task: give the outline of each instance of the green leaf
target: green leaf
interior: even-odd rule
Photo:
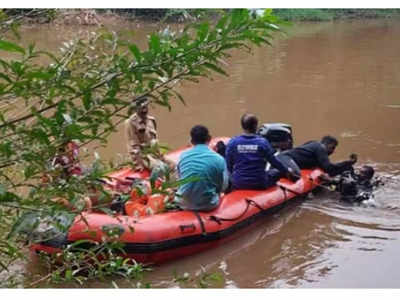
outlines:
[[[36,54],[38,55],[43,54],[49,57],[58,64],[59,62],[59,61],[54,54],[51,53],[46,51],[40,50],[42,51],[37,51]]]
[[[72,271],[73,270],[70,269],[66,270],[65,275],[65,279],[70,280],[71,280],[73,276],[72,275]]]
[[[129,49],[133,55],[134,55],[137,61],[137,62],[141,62],[140,61],[142,57],[142,55],[139,49],[135,44],[131,44],[130,46],[129,44]]]
[[[26,77],[30,79],[36,78],[39,79],[48,80],[52,78],[54,76],[50,73],[41,71],[37,71],[33,72],[30,72],[26,74]]]
[[[159,53],[161,49],[160,43],[160,39],[158,35],[156,34],[152,34],[150,38],[149,48],[155,52],[155,53]]]
[[[8,269],[6,265],[0,260],[0,267],[4,269],[2,270],[6,270],[8,273]]]
[[[0,184],[0,197],[4,196],[7,191],[6,190],[4,186],[5,185]]]
[[[18,45],[5,40],[1,40],[0,38],[0,50],[8,51],[9,52],[17,52],[23,54],[25,54],[25,52],[24,48],[23,48]]]
[[[83,134],[83,132],[84,128],[75,123],[67,126],[66,127],[64,132],[65,132],[66,137],[67,137],[70,139],[78,139],[80,140],[86,138],[87,136]]]
[[[47,118],[38,113],[35,114],[35,115],[39,120],[39,121],[43,127],[48,127],[51,131],[53,135],[55,135],[60,132],[56,122],[53,118]]]
[[[21,62],[17,61],[13,61],[11,64],[11,68],[13,72],[17,74],[19,76],[21,76],[22,75],[24,71],[24,67],[25,67]]]
[[[85,109],[88,110],[91,108],[91,103],[92,97],[91,90],[86,90],[84,93],[82,100],[83,104]]]
[[[97,245],[97,242],[96,242],[92,240],[86,239],[81,239],[83,240],[78,240],[72,243],[70,246],[71,249],[79,249],[78,246],[83,245],[85,246],[82,248],[85,248],[87,244]]]
[[[0,152],[2,152],[5,157],[10,158],[11,156],[11,155],[15,154],[15,151],[13,151],[12,146],[13,146],[12,142],[8,141],[4,141],[6,142],[0,144]]]
[[[164,182],[162,185],[162,190],[164,190],[170,188],[175,188],[185,184],[198,181],[202,179],[201,177],[197,176],[190,176],[190,177],[176,181],[170,182]]]
[[[50,141],[47,134],[43,129],[39,128],[35,128],[31,131],[30,136],[36,139],[40,142],[44,144],[50,145]]]
[[[0,65],[4,68],[2,69],[8,70],[10,68],[10,64],[5,61],[1,59],[0,60]]]
[[[6,75],[4,73],[0,73],[0,78],[2,78],[6,80],[7,82],[12,83],[11,79]]]
[[[176,91],[173,91],[176,96],[180,100],[182,104],[186,105],[186,103],[184,99],[181,94]]]
[[[21,38],[21,37],[18,30],[19,24],[15,22],[11,24],[10,29],[11,27],[12,32],[18,40]]]
[[[197,34],[198,38],[199,41],[202,42],[206,39],[209,29],[209,24],[207,23],[203,23],[199,25],[198,28]]]
[[[217,29],[223,29],[225,26],[228,20],[228,15],[224,15],[226,16],[221,17],[216,26]]]
[[[36,212],[29,212],[24,214],[20,217],[17,220],[14,224],[10,232],[7,237],[8,240],[17,234],[28,234],[28,235],[37,227],[39,223],[39,219],[40,215]]]
[[[204,66],[216,72],[226,76],[229,76],[224,70],[214,64],[208,63],[204,63]]]
[[[36,171],[36,167],[32,166],[33,165],[29,165],[25,167],[24,172],[25,179],[28,179],[34,175]]]
[[[220,49],[219,47],[219,51],[235,48],[236,49],[241,47],[245,45],[242,43],[226,43],[228,44],[224,44]]]

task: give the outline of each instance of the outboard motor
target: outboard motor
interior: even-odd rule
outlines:
[[[292,129],[291,125],[283,123],[265,123],[258,129],[257,134],[263,137],[268,140],[273,148],[279,152],[293,148],[293,144]]]

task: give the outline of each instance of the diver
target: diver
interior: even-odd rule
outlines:
[[[346,202],[353,203],[360,203],[374,198],[373,192],[375,188],[376,188],[384,183],[378,178],[374,179],[373,178],[375,172],[374,168],[368,165],[365,165],[360,168],[358,172],[353,169],[344,172],[335,178],[331,178],[323,174],[320,178],[324,183],[329,185],[331,189],[340,193],[340,199]]]

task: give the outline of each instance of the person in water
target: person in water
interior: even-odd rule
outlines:
[[[196,125],[190,130],[191,142],[194,147],[182,153],[179,160],[177,167],[178,178],[181,180],[193,178],[193,181],[181,185],[176,193],[174,202],[179,208],[188,210],[201,211],[208,211],[216,208],[219,204],[220,193],[226,189],[228,184],[228,177],[226,164],[224,158],[209,148],[208,145],[211,139],[208,129],[202,125]]]
[[[231,176],[232,190],[243,189],[249,189],[260,190],[265,189],[273,185],[284,175],[293,180],[299,177],[291,168],[286,166],[278,159],[274,155],[275,150],[271,146],[269,142],[264,138],[256,134],[258,124],[258,120],[256,116],[252,114],[246,113],[241,118],[241,125],[244,133],[231,139],[226,148],[226,152],[225,156],[228,170]],[[275,169],[266,171],[266,162],[270,162]]]
[[[374,180],[373,177],[375,172],[372,166],[367,165],[363,165],[358,172],[358,173],[353,170],[343,172],[338,178],[330,178],[326,176],[322,175],[321,178],[325,184],[328,184],[332,186],[334,190],[340,193],[341,200],[352,203],[359,203],[366,200],[373,198],[373,192],[374,188],[379,186],[383,184],[381,180],[377,179]]]
[[[287,150],[278,155],[281,160],[285,160],[289,157],[295,162],[300,169],[310,169],[318,167],[320,168],[330,176],[335,176],[347,171],[351,170],[353,165],[357,162],[357,154],[351,154],[349,160],[337,163],[332,163],[328,157],[333,154],[338,144],[338,140],[334,137],[327,135],[322,138],[320,142],[316,141],[311,141],[289,150]]]

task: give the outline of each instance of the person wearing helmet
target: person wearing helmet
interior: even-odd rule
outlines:
[[[373,199],[373,192],[374,188],[384,184],[380,179],[373,179],[374,173],[375,173],[374,168],[368,165],[363,165],[356,173],[353,169],[349,171],[344,172],[336,178],[331,178],[321,174],[320,178],[324,183],[331,186],[332,190],[336,191],[340,193],[340,199],[347,202],[354,203],[359,203],[368,200]]]

